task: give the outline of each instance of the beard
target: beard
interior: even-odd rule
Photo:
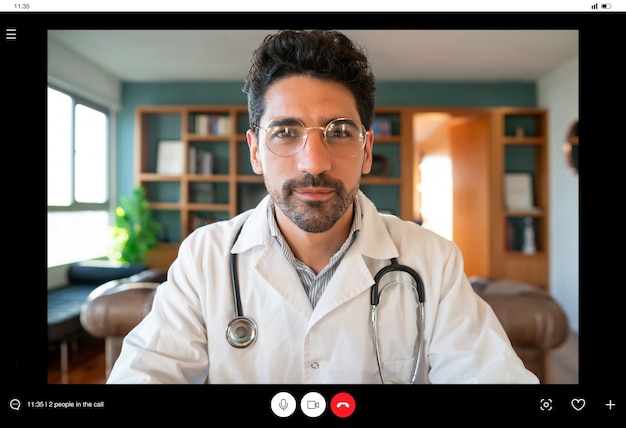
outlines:
[[[300,179],[292,179],[285,182],[280,190],[273,188],[266,182],[268,192],[282,212],[297,226],[305,232],[318,233],[324,232],[330,229],[347,210],[351,205],[358,190],[358,185],[351,189],[347,190],[342,182],[323,174],[316,176],[307,173]],[[332,188],[334,192],[330,199],[325,201],[303,201],[294,194],[295,189],[309,187],[321,187]]]

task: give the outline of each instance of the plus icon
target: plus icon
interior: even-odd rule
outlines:
[[[611,401],[613,400],[609,400],[605,405],[609,410],[612,410],[613,408],[616,404]]]

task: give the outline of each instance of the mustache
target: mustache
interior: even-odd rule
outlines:
[[[339,180],[331,178],[325,174],[317,175],[313,175],[307,172],[301,179],[290,179],[285,182],[282,187],[284,192],[290,192],[299,188],[312,187],[325,187],[340,191],[343,189],[343,183]]]

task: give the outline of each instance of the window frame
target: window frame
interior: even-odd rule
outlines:
[[[88,99],[70,91],[61,88],[49,82],[46,89],[50,88],[60,92],[70,97],[72,101],[72,148],[75,148],[75,109],[77,104],[80,104],[102,113],[106,116],[107,122],[106,137],[106,148],[107,158],[105,158],[107,175],[105,179],[107,200],[102,203],[91,203],[77,202],[75,198],[75,154],[72,150],[72,178],[71,183],[72,187],[71,192],[71,198],[72,202],[68,206],[53,205],[47,204],[48,210],[51,211],[106,211],[110,214],[112,213],[112,183],[111,176],[112,172],[111,163],[111,146],[112,142],[111,135],[111,110],[105,106],[89,100]],[[46,103],[46,112],[48,107]]]
[[[114,111],[105,105],[91,100],[72,91],[58,86],[48,81],[46,92],[49,88],[60,92],[70,97],[72,104],[72,129],[71,134],[72,142],[71,163],[72,167],[71,176],[71,201],[69,205],[50,205],[46,194],[47,213],[78,212],[97,211],[102,212],[106,212],[109,226],[111,225],[115,207],[113,187],[114,180],[113,173],[113,156],[114,152],[112,135],[114,119],[113,117]],[[106,146],[105,150],[106,154],[105,181],[105,201],[100,203],[80,202],[76,202],[76,154],[74,149],[76,145],[75,137],[76,133],[75,117],[76,113],[76,106],[79,104],[104,114],[106,118],[106,133],[105,138]],[[46,113],[48,110],[48,103],[46,98]],[[107,257],[106,252],[100,256]],[[46,151],[48,150],[46,141]]]

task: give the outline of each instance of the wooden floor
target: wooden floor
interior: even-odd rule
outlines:
[[[574,332],[570,332],[566,340],[561,346],[550,353],[546,367],[548,383],[553,384],[579,384],[579,348],[578,335]]]
[[[49,352],[48,373],[48,384],[105,384],[105,376],[104,341],[99,339],[82,340],[74,347],[70,346],[68,362],[69,369],[66,376],[61,373],[60,351],[58,347],[51,348]],[[551,353],[547,367],[548,378],[546,383],[553,384],[578,384],[578,336],[571,332],[564,344]]]
[[[104,343],[104,339],[90,339],[79,341],[73,345],[68,345],[68,374],[63,374],[61,370],[61,354],[59,346],[50,346],[48,358],[48,384],[105,384],[105,364]]]

